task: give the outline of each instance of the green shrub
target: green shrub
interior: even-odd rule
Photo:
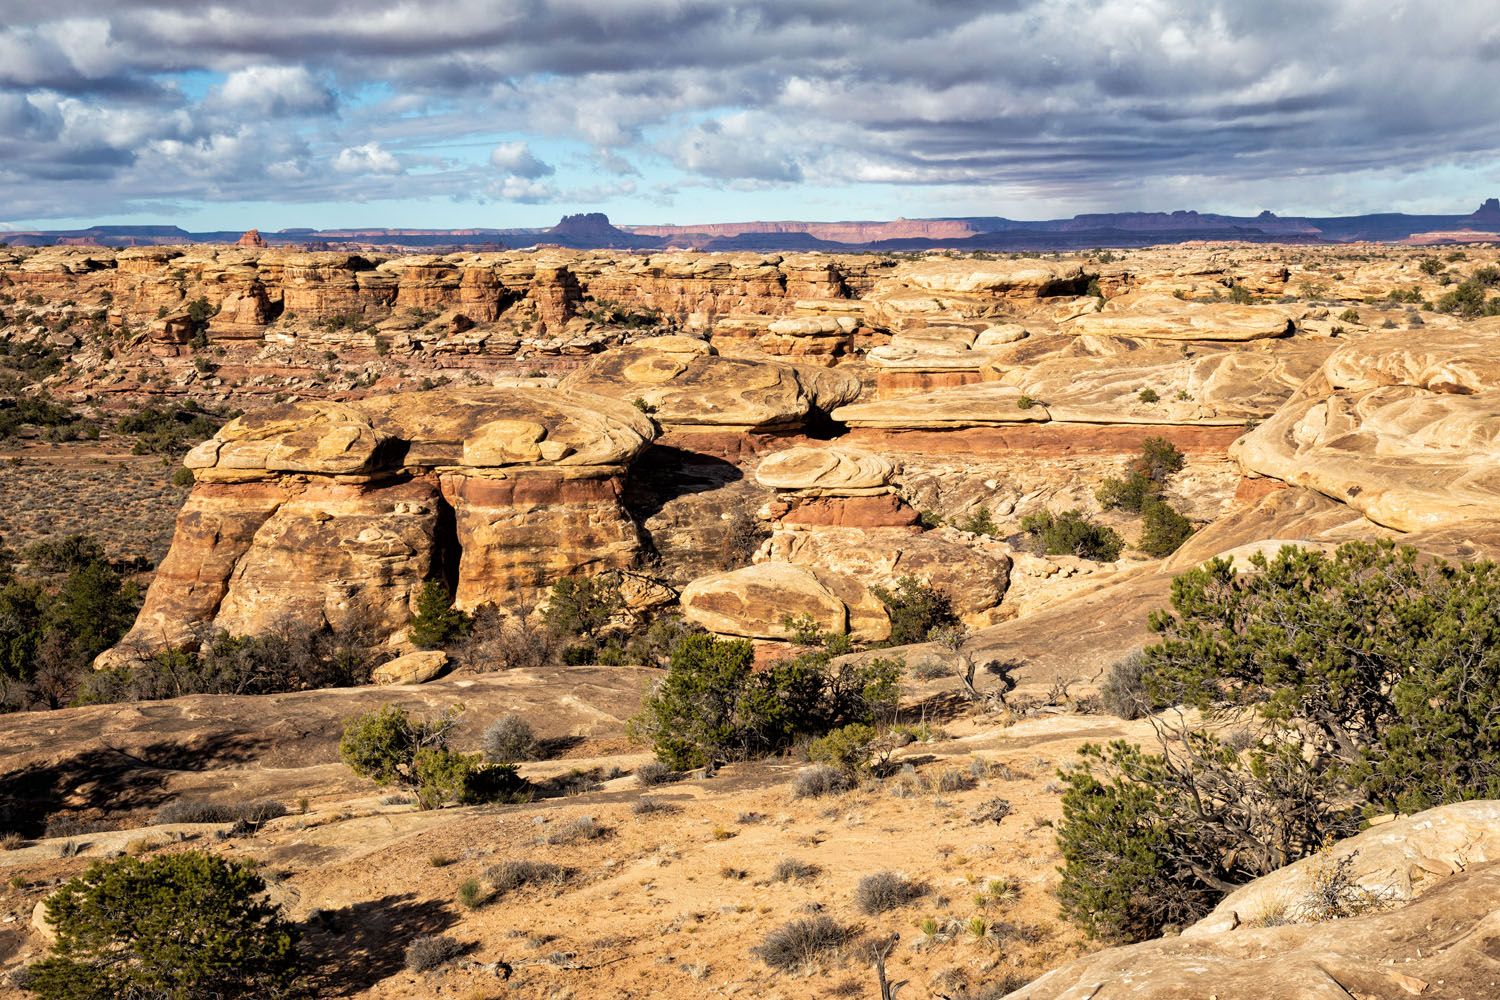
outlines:
[[[435,649],[443,647],[463,637],[468,631],[470,623],[469,616],[452,606],[452,598],[446,586],[438,580],[430,580],[424,583],[418,594],[417,609],[411,623],[408,635],[411,642],[420,649]]]
[[[1471,278],[1454,286],[1439,299],[1435,307],[1437,311],[1454,314],[1464,318],[1472,318],[1500,314],[1500,296],[1492,297],[1487,295],[1485,285]]]
[[[1123,539],[1112,529],[1088,519],[1076,509],[1059,514],[1043,511],[1027,515],[1022,521],[1022,528],[1047,555],[1074,555],[1082,558],[1103,561],[1112,561],[1118,558],[1124,544]]]
[[[778,752],[789,747],[798,735],[819,733],[854,722],[873,722],[892,714],[898,696],[903,661],[882,658],[831,666],[827,647],[777,662],[760,671],[753,671],[753,647],[744,640],[720,640],[708,635],[689,635],[674,650],[666,678],[648,696],[630,728],[635,737],[651,743],[661,764],[682,770]]]
[[[228,418],[228,413],[185,407],[162,407],[146,406],[120,418],[115,425],[118,432],[135,437],[134,454],[180,455],[199,442],[213,436]]]
[[[1170,477],[1181,470],[1185,464],[1185,455],[1167,439],[1160,437],[1149,437],[1142,442],[1141,452],[1128,463],[1125,479],[1106,479],[1097,492],[1097,498],[1106,509],[1116,508],[1135,513],[1141,512],[1147,500],[1160,497],[1162,488]]]
[[[624,608],[619,573],[606,572],[593,577],[571,577],[558,580],[554,583],[548,600],[544,618],[549,629],[559,637],[593,640]]]
[[[1159,486],[1144,474],[1136,470],[1129,470],[1123,479],[1107,478],[1096,492],[1096,497],[1104,509],[1119,509],[1134,513],[1139,513],[1147,501],[1156,495]]]
[[[678,770],[703,766],[725,758],[739,740],[738,723],[739,702],[750,682],[754,655],[751,643],[741,640],[721,640],[707,635],[686,637],[673,652],[667,676],[648,697],[639,716],[634,721],[634,731],[651,742],[659,761]]]
[[[1064,862],[1058,896],[1064,916],[1081,925],[1091,936],[1112,940],[1138,941],[1155,937],[1170,925],[1184,926],[1209,912],[1221,894],[1201,883],[1191,868],[1199,851],[1188,840],[1192,831],[1171,827],[1172,811],[1165,806],[1160,758],[1148,756],[1122,742],[1107,747],[1085,746],[1080,766],[1064,774],[1063,818],[1057,838]]]
[[[890,645],[902,645],[927,641],[932,630],[956,624],[958,619],[946,594],[910,575],[904,575],[897,580],[893,590],[878,586],[871,588],[876,597],[885,605],[891,621]]]
[[[187,468],[178,468],[173,473],[171,479],[172,485],[181,488],[191,488],[195,482],[195,477],[193,471]]]
[[[1124,745],[1089,749],[1081,766],[1068,773],[1060,837],[1065,861],[1061,894],[1066,912],[1096,934],[1141,938],[1205,912],[1223,893],[1296,860],[1355,830],[1363,812],[1414,812],[1447,802],[1500,795],[1500,734],[1490,722],[1490,709],[1500,698],[1500,568],[1491,562],[1457,565],[1419,559],[1416,552],[1384,541],[1347,543],[1330,555],[1287,546],[1274,557],[1252,556],[1250,572],[1236,572],[1228,560],[1218,558],[1174,580],[1171,612],[1155,612],[1150,623],[1162,640],[1146,650],[1140,683],[1153,704],[1182,702],[1211,714],[1231,710],[1249,716],[1248,738],[1226,743],[1202,727],[1163,731],[1161,755],[1148,755]]]
[[[1153,557],[1165,557],[1175,552],[1193,533],[1192,523],[1168,504],[1164,499],[1148,498],[1142,508],[1143,526],[1137,549]]]
[[[1159,402],[1160,398],[1159,394],[1153,388],[1147,387],[1142,389],[1136,394],[1139,401],[1145,404],[1153,404]]]
[[[863,723],[855,723],[842,727],[812,741],[808,746],[808,759],[814,762],[839,768],[851,774],[861,774],[869,771],[878,734],[874,727]]]
[[[1227,298],[1231,303],[1243,305],[1255,302],[1255,296],[1246,288],[1237,282],[1230,286]]]
[[[451,712],[433,721],[413,720],[405,710],[393,705],[386,705],[376,711],[356,717],[346,724],[339,745],[340,757],[356,774],[370,779],[380,786],[399,785],[414,789],[419,785],[414,762],[418,752],[427,747],[446,748],[449,735],[456,724],[456,714]]]
[[[980,506],[962,520],[955,522],[954,526],[959,530],[971,533],[993,537],[999,535],[999,527],[994,520],[990,509],[984,506]]]
[[[1437,258],[1425,258],[1419,263],[1419,268],[1423,274],[1433,276],[1443,272],[1446,268],[1445,264]]]
[[[250,868],[200,851],[159,855],[145,861],[129,857],[94,864],[45,900],[46,914],[58,934],[49,957],[31,967],[29,989],[44,1000],[82,1000],[99,997],[156,996],[188,1000],[195,997],[263,997],[281,994],[290,988],[298,970],[296,928],[284,921],[279,909],[264,900],[265,882]]]

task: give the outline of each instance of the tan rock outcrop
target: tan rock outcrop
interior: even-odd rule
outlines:
[[[998,543],[981,548],[967,543],[957,531],[946,527],[918,533],[897,528],[837,525],[809,530],[778,530],[755,557],[765,565],[782,562],[839,572],[871,586],[893,587],[901,577],[909,575],[948,594],[956,613],[967,617],[999,607],[1009,585],[1011,559]]]
[[[896,467],[892,461],[875,453],[852,448],[799,446],[767,455],[758,465],[754,476],[762,485],[784,492],[807,496],[854,496],[888,492],[894,480]]]
[[[684,617],[718,634],[750,638],[784,640],[792,638],[784,619],[809,616],[820,631],[849,635],[860,641],[879,641],[890,636],[890,622],[883,605],[860,581],[839,573],[783,563],[764,563],[696,579],[682,590],[680,600]]]
[[[858,397],[859,381],[848,375],[820,369],[804,369],[766,359],[729,358],[685,348],[679,337],[647,339],[601,355],[563,380],[563,388],[640,402],[668,429],[773,432],[800,429],[816,411],[826,411]]]
[[[1273,416],[1237,443],[1231,453],[1248,472],[1310,488],[1343,502],[1376,523],[1405,532],[1451,527],[1493,518],[1500,489],[1500,457],[1497,453],[1495,408],[1500,397],[1500,326],[1488,319],[1455,331],[1429,332],[1415,345],[1409,332],[1371,333],[1335,351],[1312,378]]]
[[[206,629],[251,635],[284,621],[317,628],[372,628],[378,636],[397,633],[410,620],[416,590],[442,568],[455,572],[459,607],[533,601],[558,577],[631,565],[639,548],[635,524],[619,501],[624,472],[656,435],[652,422],[625,402],[544,388],[511,388],[404,393],[347,403],[298,403],[258,410],[231,422],[188,455],[198,483],[180,515],[171,550],[148,591],[138,622],[108,663],[139,650],[180,642]]]
[[[1180,300],[1170,295],[1156,294],[1133,298],[1127,304],[1121,300],[1110,301],[1102,311],[1077,317],[1069,325],[1079,333],[1150,340],[1189,341],[1248,341],[1287,336],[1295,331],[1295,323],[1284,307],[1241,305]]]

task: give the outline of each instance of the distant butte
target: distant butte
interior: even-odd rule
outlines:
[[[241,242],[245,245],[432,252],[550,245],[584,249],[784,252],[915,251],[946,249],[965,251],[1034,252],[1177,245],[1200,242],[1339,244],[1357,242],[1461,243],[1495,241],[1500,230],[1500,199],[1488,198],[1473,212],[1461,215],[1417,215],[1385,213],[1338,217],[1281,216],[1267,209],[1253,216],[1233,216],[1193,211],[1092,213],[1065,219],[1026,221],[990,216],[890,220],[717,222],[680,225],[615,225],[603,212],[568,214],[550,228],[468,228],[448,230],[366,227],[319,230],[291,227],[273,233],[221,231],[188,232],[174,226],[96,226],[78,230],[9,232],[3,236],[11,246],[72,245],[118,247]]]

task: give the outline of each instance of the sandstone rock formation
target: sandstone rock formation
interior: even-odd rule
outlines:
[[[1310,488],[1349,505],[1374,522],[1404,532],[1435,529],[1493,518],[1500,475],[1493,448],[1497,424],[1493,413],[1500,386],[1500,353],[1494,337],[1500,329],[1492,319],[1459,330],[1428,333],[1417,343],[1406,333],[1371,333],[1338,349],[1277,413],[1238,443],[1232,452],[1247,472]]]
[[[762,566],[782,562],[843,573],[868,585],[892,588],[901,577],[910,575],[948,595],[955,612],[962,617],[975,616],[1000,606],[1008,588],[1012,561],[1002,544],[972,545],[955,529],[944,527],[924,532],[880,526],[844,526],[806,528],[799,525],[800,530],[778,530],[756,555]]]
[[[619,501],[625,470],[656,435],[650,420],[627,404],[602,397],[537,388],[447,391],[401,394],[349,403],[300,403],[260,410],[233,421],[187,456],[198,482],[179,517],[176,536],[122,650],[181,642],[206,628],[251,635],[283,620],[336,630],[369,623],[383,636],[398,632],[410,618],[415,590],[432,575],[446,574],[455,581],[455,602],[461,607],[531,601],[558,577],[629,566],[639,549],[635,525]]]
[[[1295,322],[1283,307],[1188,301],[1161,293],[1114,300],[1097,313],[1081,315],[1068,324],[1078,332],[1091,335],[1174,341],[1248,341],[1286,336],[1295,332]]]
[[[809,616],[820,631],[849,635],[859,641],[879,641],[890,636],[890,621],[883,605],[859,580],[845,574],[782,563],[764,563],[697,579],[682,590],[680,597],[684,617],[715,633],[756,639],[785,640],[792,636],[785,619]]]
[[[706,344],[683,337],[648,338],[600,356],[562,381],[566,389],[593,393],[641,403],[668,431],[686,431],[777,433],[800,430],[812,418],[859,397],[858,380],[834,371],[802,368],[769,360],[723,357]]]

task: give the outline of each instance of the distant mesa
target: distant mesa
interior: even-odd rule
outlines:
[[[244,233],[237,242],[239,246],[263,248],[268,246],[267,242],[261,235],[258,229],[252,228]]]
[[[542,245],[581,249],[731,251],[770,253],[917,252],[933,250],[980,252],[1060,252],[1107,248],[1139,248],[1205,241],[1323,244],[1370,242],[1435,244],[1495,241],[1500,230],[1500,198],[1488,198],[1474,211],[1465,214],[1419,215],[1391,212],[1339,217],[1281,216],[1268,209],[1251,216],[1231,216],[1185,209],[1081,214],[1066,219],[1016,220],[993,215],[921,219],[826,221],[797,220],[638,225],[617,225],[600,211],[566,215],[553,227],[428,229],[373,227],[322,229],[288,227],[272,233],[226,231],[188,232],[173,226],[97,226],[76,230],[8,232],[4,239],[12,246],[83,245],[122,247],[208,243],[328,249],[405,250],[429,252],[484,251]]]

